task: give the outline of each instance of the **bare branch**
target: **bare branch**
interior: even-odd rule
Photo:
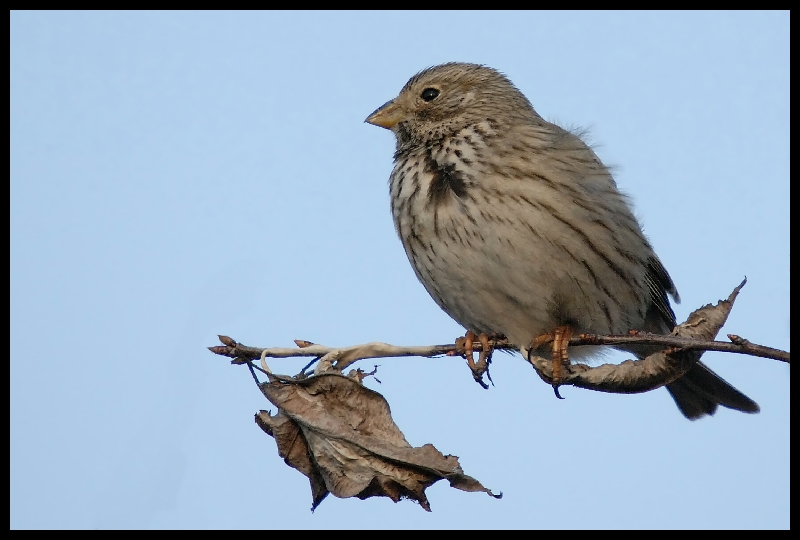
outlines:
[[[606,364],[594,367],[578,364],[571,364],[565,367],[566,373],[556,383],[615,393],[635,393],[647,391],[672,382],[688,371],[705,351],[730,352],[790,362],[790,352],[755,344],[734,334],[728,334],[730,342],[715,341],[714,337],[725,322],[737,295],[745,282],[741,283],[726,300],[704,306],[694,312],[668,336],[639,332],[623,336],[584,334],[575,335],[569,341],[570,345],[646,346],[656,352],[641,360],[629,360],[619,364]],[[377,342],[345,347],[329,347],[302,340],[296,340],[297,348],[262,348],[245,346],[226,336],[219,336],[223,346],[208,347],[216,354],[234,358],[233,363],[239,364],[266,357],[277,358],[310,357],[319,359],[315,374],[324,373],[332,370],[340,372],[358,360],[380,358],[416,356],[420,357],[463,356],[463,349],[455,344],[420,346],[400,346]],[[493,340],[492,349],[520,351],[545,381],[552,383],[552,361],[535,355],[535,351],[501,340]],[[474,351],[482,351],[481,342],[474,342]]]
[[[704,351],[726,352],[742,354],[777,360],[783,362],[790,363],[790,353],[782,350],[755,344],[734,334],[728,334],[729,342],[686,338],[674,335],[664,335],[641,332],[637,332],[627,336],[608,336],[589,334],[583,334],[573,337],[570,341],[570,345],[608,345],[612,346],[638,344],[647,344],[661,346],[665,348],[677,348]]]
[[[221,339],[228,339],[236,345],[207,347],[210,351],[223,356],[246,359],[259,359],[265,350],[268,358],[322,357],[329,354],[341,356],[335,367],[343,369],[359,360],[373,358],[385,358],[415,356],[424,357],[455,356],[459,353],[456,344],[448,344],[421,346],[401,346],[378,342],[342,347],[332,347],[316,344],[312,344],[304,348],[266,348],[245,346],[225,336],[220,336]],[[649,344],[669,348],[677,348],[694,350],[736,353],[766,358],[790,363],[790,352],[756,344],[733,334],[729,334],[730,342],[688,338],[672,335],[665,335],[640,332],[630,335],[611,335],[579,334],[572,337],[569,341],[570,346],[595,345],[615,346],[620,345]],[[521,347],[499,340],[493,349],[518,351]],[[475,351],[482,351],[481,343],[477,342],[473,345]]]

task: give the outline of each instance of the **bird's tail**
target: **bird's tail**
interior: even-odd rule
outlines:
[[[706,415],[713,415],[719,405],[732,409],[748,413],[757,413],[760,409],[758,404],[732,386],[702,363],[698,361],[686,374],[666,387],[679,409],[686,418],[693,420],[700,418]]]

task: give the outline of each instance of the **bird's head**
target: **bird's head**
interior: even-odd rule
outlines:
[[[531,115],[538,116],[525,96],[501,73],[491,68],[477,64],[459,63],[447,63],[425,69],[411,78],[396,97],[373,112],[365,122],[394,131],[398,141],[398,146],[427,144],[437,141],[470,125],[492,119],[502,118],[506,123],[518,120],[529,120]]]

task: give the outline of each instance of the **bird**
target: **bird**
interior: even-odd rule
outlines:
[[[503,335],[516,345],[530,345],[543,336],[551,336],[565,348],[571,333],[626,334],[632,329],[668,335],[677,322],[668,297],[679,303],[677,289],[634,216],[630,199],[619,190],[610,171],[576,130],[568,130],[541,118],[524,94],[500,71],[481,64],[451,62],[426,68],[411,77],[396,97],[370,114],[364,122],[390,130],[395,136],[394,166],[389,179],[390,205],[395,228],[418,280],[441,309],[467,330],[467,336]],[[665,386],[682,414],[691,421],[715,413],[719,405],[747,413],[759,412],[758,405],[699,361],[685,375]],[[569,357],[580,362],[600,354],[600,346],[571,347]],[[627,347],[640,359],[656,351]]]

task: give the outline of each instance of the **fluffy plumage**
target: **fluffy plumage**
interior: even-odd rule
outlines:
[[[668,295],[679,301],[677,289],[644,235],[627,199],[618,190],[609,170],[578,136],[542,119],[527,99],[506,77],[493,69],[476,64],[450,63],[426,69],[410,79],[397,97],[373,113],[366,121],[391,130],[396,136],[395,164],[390,179],[391,208],[395,226],[416,275],[437,304],[466,329],[479,333],[503,333],[514,343],[526,345],[539,335],[551,332],[558,326],[569,325],[578,333],[623,334],[632,328],[666,334],[676,325]],[[747,412],[758,412],[756,404],[700,363],[682,378],[667,386],[682,413],[691,420],[715,412],[718,404]],[[572,358],[586,357],[598,351],[592,347],[570,348]]]

